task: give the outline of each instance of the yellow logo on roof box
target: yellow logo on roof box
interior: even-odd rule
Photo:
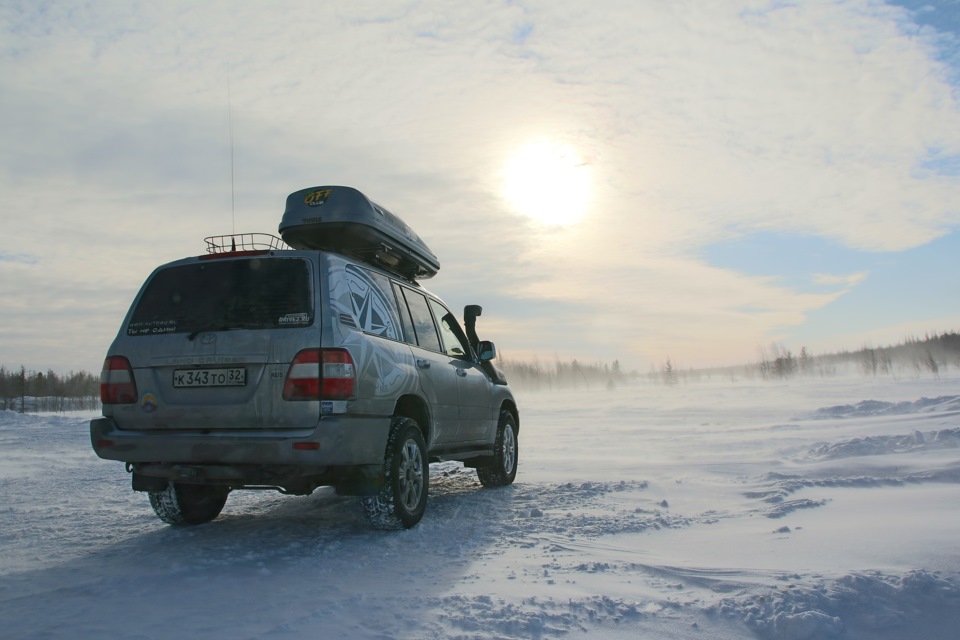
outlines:
[[[318,206],[323,205],[332,193],[331,189],[326,189],[324,190],[320,190],[309,192],[304,199],[304,203],[309,206]]]

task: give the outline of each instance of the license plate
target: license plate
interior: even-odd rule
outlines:
[[[193,388],[235,386],[243,386],[246,382],[246,368],[217,368],[215,369],[197,369],[175,370],[173,376],[173,387],[178,388]]]

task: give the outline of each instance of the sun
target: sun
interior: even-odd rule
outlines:
[[[546,141],[531,143],[518,149],[508,161],[504,168],[502,194],[515,211],[541,224],[551,226],[568,226],[580,221],[585,214],[589,203],[591,181],[590,168],[571,145],[559,142]]]

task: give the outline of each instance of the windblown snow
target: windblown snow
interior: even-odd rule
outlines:
[[[88,414],[0,415],[0,627],[9,638],[477,638],[745,638],[820,639],[957,638],[960,617],[960,378],[944,376],[925,379],[830,379],[785,382],[721,382],[521,394],[520,474],[511,488],[482,489],[474,472],[454,463],[432,464],[429,510],[420,525],[402,533],[370,530],[356,501],[324,488],[305,498],[268,492],[234,492],[220,518],[207,525],[186,528],[165,526],[155,517],[144,494],[134,493],[122,465],[97,459],[89,446]]]

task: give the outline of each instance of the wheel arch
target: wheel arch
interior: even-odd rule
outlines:
[[[510,413],[513,418],[517,432],[519,432],[520,426],[519,410],[515,402],[511,399],[506,399],[501,403],[500,411],[506,411]]]
[[[397,401],[394,411],[394,416],[400,416],[410,418],[416,422],[422,433],[425,442],[430,448],[432,431],[431,424],[429,407],[424,399],[415,395],[406,395],[400,397]]]

